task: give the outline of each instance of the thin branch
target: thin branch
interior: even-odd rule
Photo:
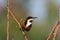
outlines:
[[[9,13],[7,13],[7,40],[9,40]],[[8,10],[8,12],[9,12],[9,11]]]
[[[25,32],[23,31],[22,30],[21,26],[19,22],[15,16],[11,11],[9,8],[9,0],[7,0],[7,12],[8,10],[7,17],[7,21],[8,19],[7,24],[7,40],[9,40],[9,30],[8,32],[9,28],[9,12],[11,15],[18,25],[18,26],[21,31],[23,35],[25,40],[29,40],[28,39]]]
[[[57,32],[60,26],[60,4],[58,7],[58,24],[54,32],[54,35],[53,40],[56,40],[57,34]]]
[[[29,40],[28,39],[25,32],[23,31],[22,30],[21,26],[19,22],[15,16],[11,11],[9,8],[9,11],[11,15],[18,25],[19,29],[21,29],[21,31],[23,35],[25,40]]]
[[[53,34],[54,34],[53,39],[54,40],[56,40],[57,34],[57,32],[60,26],[60,24],[58,25],[57,26]]]
[[[7,0],[7,40],[9,40],[9,8],[8,10],[9,4],[9,0]]]
[[[50,39],[53,33],[57,26],[58,21],[57,23],[56,21],[56,23],[53,27],[50,33],[47,38],[47,40],[51,40]]]
[[[54,35],[53,40],[56,40],[57,34],[57,32],[60,26],[60,4],[58,7],[58,24],[54,32]]]
[[[56,40],[57,32],[60,26],[60,4],[58,7],[58,20],[54,27],[53,26],[52,30],[48,36],[47,40],[51,40],[50,39],[53,33],[54,35],[53,36],[53,40]]]

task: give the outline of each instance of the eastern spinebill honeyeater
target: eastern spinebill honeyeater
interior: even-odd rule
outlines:
[[[38,17],[33,17],[29,16],[29,18],[28,16],[24,22],[23,22],[21,26],[23,31],[29,31],[31,29],[33,20]]]

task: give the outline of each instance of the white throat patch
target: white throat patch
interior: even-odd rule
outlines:
[[[29,27],[29,25],[33,24],[29,21],[34,19],[29,19],[27,22],[26,27]]]

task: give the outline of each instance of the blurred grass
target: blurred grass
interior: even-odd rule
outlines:
[[[0,40],[6,40],[6,21],[7,23],[6,16],[6,11],[4,9],[2,12],[1,10],[0,17]]]

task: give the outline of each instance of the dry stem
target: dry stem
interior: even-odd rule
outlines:
[[[19,22],[15,16],[11,11],[9,8],[9,0],[7,0],[7,12],[8,10],[7,17],[7,40],[9,40],[9,30],[8,32],[9,28],[9,12],[18,25],[19,29],[21,29],[21,31],[25,39],[25,40],[29,40],[28,39],[25,32],[23,31],[22,30],[21,26]]]
[[[52,35],[53,34],[54,34],[53,39],[54,40],[56,40],[57,34],[57,32],[60,26],[60,4],[58,7],[58,21],[52,29],[52,30],[48,36],[47,40],[51,40],[50,39]]]
[[[7,40],[9,40],[9,12],[8,10],[7,17]]]
[[[7,30],[7,40],[9,40],[9,8],[8,10],[9,2],[8,4],[9,0],[7,0],[7,28],[6,26]]]
[[[57,24],[56,30],[55,28],[53,40],[56,40],[57,34],[57,32],[60,26],[60,23],[58,26]]]
[[[21,31],[25,39],[25,40],[29,40],[28,39],[25,32],[23,31],[22,30],[21,26],[19,22],[15,16],[11,11],[9,8],[9,11],[11,15],[18,25],[19,29],[21,29]]]
[[[53,26],[52,30],[48,36],[47,40],[50,40],[51,37],[55,29],[56,29],[57,25],[58,22],[55,22],[57,23]]]

